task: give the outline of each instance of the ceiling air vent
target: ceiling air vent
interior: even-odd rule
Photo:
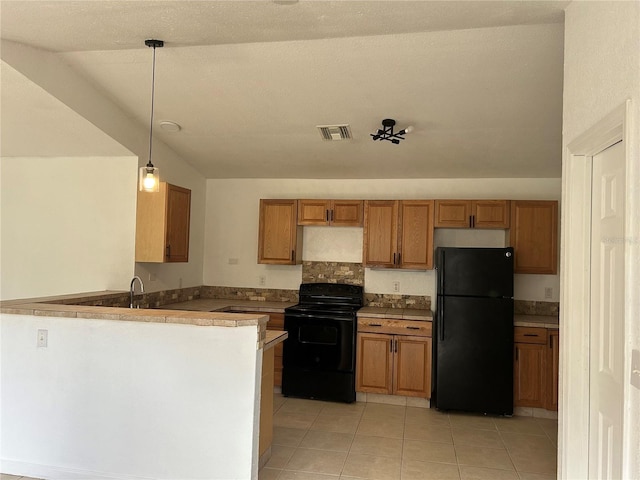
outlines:
[[[351,139],[352,137],[351,131],[349,125],[345,124],[346,125],[333,125],[317,126],[323,139],[323,140],[334,141],[338,140]]]

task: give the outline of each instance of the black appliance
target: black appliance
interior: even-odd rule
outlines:
[[[283,347],[283,366],[282,395],[345,402],[355,402],[355,375],[357,311],[363,304],[363,287],[354,285],[319,283],[307,283],[300,286],[298,304],[285,309],[284,329],[289,333]]]
[[[514,248],[461,248],[445,247],[436,249],[437,300],[433,334],[432,407],[444,410],[458,410],[503,415],[513,415],[513,290]]]

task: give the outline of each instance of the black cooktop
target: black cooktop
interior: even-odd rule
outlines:
[[[310,314],[320,314],[353,315],[363,304],[363,287],[354,285],[323,283],[308,283],[301,284],[299,292],[299,304],[285,309],[285,313]]]

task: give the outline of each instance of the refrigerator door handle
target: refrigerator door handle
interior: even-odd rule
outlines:
[[[437,327],[439,333],[440,341],[444,341],[444,298],[441,303],[440,308],[438,311],[438,323]]]

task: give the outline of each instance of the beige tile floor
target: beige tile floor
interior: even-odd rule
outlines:
[[[271,458],[260,472],[259,480],[354,480],[358,479],[385,480],[548,480],[556,479],[557,435],[557,420],[526,417],[501,418],[457,413],[443,413],[429,409],[370,403],[343,404],[282,397],[276,393],[274,401],[274,437]]]

